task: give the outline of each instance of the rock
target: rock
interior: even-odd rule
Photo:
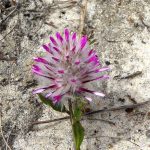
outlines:
[[[65,150],[72,149],[72,135],[69,121],[65,121],[42,125],[38,125],[32,128],[31,124],[35,121],[39,121],[53,119],[65,116],[65,114],[61,114],[54,111],[44,105],[39,101],[37,96],[32,96],[32,91],[37,85],[33,78],[31,71],[31,66],[33,63],[32,58],[42,53],[41,45],[49,41],[49,35],[58,31],[62,32],[64,28],[68,27],[73,31],[77,31],[79,27],[80,11],[81,10],[80,3],[73,3],[69,1],[27,0],[15,1],[20,4],[20,8],[5,21],[5,29],[1,29],[0,40],[0,45],[1,49],[0,56],[0,102],[2,105],[2,128],[6,139],[12,149],[17,150],[44,150],[48,149],[53,150]],[[107,65],[112,69],[109,73],[111,79],[107,81],[100,81],[95,83],[94,88],[107,94],[104,99],[99,99],[99,97],[95,97],[90,109],[94,110],[147,101],[150,97],[149,91],[150,87],[150,39],[149,35],[150,31],[150,16],[149,12],[150,4],[148,0],[131,0],[126,1],[122,0],[118,1],[114,0],[89,0],[86,15],[84,33],[88,35],[93,35],[90,40],[94,40],[94,47],[99,53],[103,66]],[[148,103],[147,105],[131,110],[121,110],[101,113],[91,116],[91,118],[101,119],[113,121],[115,125],[110,124],[105,121],[91,120],[86,119],[82,123],[86,131],[86,135],[81,150],[106,150],[110,149],[117,150],[136,150],[138,149],[149,150],[149,128],[150,120],[146,116],[150,107]],[[0,16],[4,19],[12,10],[10,5],[8,10],[4,9]],[[6,148],[4,141],[0,137],[0,147]],[[136,131],[140,129],[141,133]]]

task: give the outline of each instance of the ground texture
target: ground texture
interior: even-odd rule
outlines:
[[[80,15],[83,8],[82,1],[64,0],[20,0],[16,1],[2,0],[0,3],[0,109],[2,115],[1,120],[1,128],[3,132],[0,136],[0,146],[2,150],[7,150],[9,149],[3,139],[4,137],[12,150],[73,150],[72,145],[72,135],[69,121],[57,122],[43,125],[39,125],[32,127],[32,123],[36,121],[52,119],[65,116],[65,114],[60,114],[41,104],[37,97],[32,95],[32,91],[37,84],[31,73],[31,66],[33,63],[32,57],[41,53],[41,45],[49,40],[49,35],[58,31],[62,32],[65,27],[77,32],[80,27]],[[94,97],[94,101],[91,106],[92,110],[115,107],[123,105],[145,102],[150,99],[150,21],[150,0],[88,0],[83,33],[88,35],[94,41],[94,45],[98,52],[104,66],[108,65],[112,70],[108,73],[112,78],[108,81],[97,82],[94,86],[108,95],[102,99],[98,97]],[[150,111],[149,113],[150,103],[146,104],[134,109],[125,109],[100,113],[90,116],[90,119],[86,118],[82,123],[85,128],[86,132],[85,138],[82,145],[82,150],[150,150]],[[112,121],[110,122],[102,121],[102,119]]]

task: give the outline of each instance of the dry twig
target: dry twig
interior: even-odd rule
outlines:
[[[18,10],[18,6],[16,6],[15,9],[10,12],[0,23],[1,26],[3,23],[4,22],[14,13]]]
[[[5,36],[4,35],[2,39],[0,39],[0,41],[4,40],[14,29],[16,26],[16,25],[11,29],[10,30]]]
[[[115,79],[121,79],[119,80],[124,79],[132,79],[142,74],[142,71],[137,71],[135,72],[125,76],[122,76],[118,75],[113,78]]]
[[[141,15],[139,15],[139,19],[140,19],[143,25],[149,29],[150,27],[150,25],[147,25],[144,21],[144,17]]]
[[[85,115],[90,115],[103,112],[106,111],[114,111],[124,109],[130,108],[134,108],[138,107],[142,105],[148,104],[150,101],[150,100],[147,101],[135,104],[129,105],[125,105],[117,107],[107,109],[103,109],[95,111],[90,112]]]
[[[4,136],[2,126],[2,112],[0,110],[0,130],[3,140],[5,144],[9,150],[12,150],[8,143],[7,142]],[[2,107],[1,105],[0,108]],[[2,109],[1,108],[1,110],[2,110]]]
[[[83,6],[81,6],[81,11],[80,20],[79,33],[79,37],[81,37],[84,27],[84,24],[87,10],[87,6],[88,0],[85,0]]]
[[[108,111],[113,111],[125,109],[130,108],[135,108],[149,103],[150,101],[150,100],[147,101],[135,104],[130,105],[126,105],[118,107],[111,108],[107,109],[102,109],[95,111],[90,112],[85,114],[85,116],[94,115],[92,114],[100,113]],[[33,122],[32,125],[42,124],[54,122],[59,121],[70,119],[70,117],[68,116],[65,117],[52,120],[42,121],[37,122]],[[108,120],[99,119],[102,121],[108,122]],[[112,122],[111,123],[112,125]]]
[[[115,123],[109,120],[102,119],[92,118],[87,118],[88,120],[99,121],[104,121],[102,122],[108,123],[112,125],[115,125]]]

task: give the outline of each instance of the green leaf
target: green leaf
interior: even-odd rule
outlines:
[[[47,105],[51,107],[55,110],[61,112],[67,112],[67,110],[64,105],[60,104],[62,103],[54,104],[51,99],[45,98],[42,94],[38,94],[39,97],[42,102]]]
[[[77,121],[73,123],[73,130],[74,138],[75,142],[76,150],[80,150],[80,146],[84,138],[84,129],[79,121]]]

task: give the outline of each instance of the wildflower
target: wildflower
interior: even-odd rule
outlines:
[[[92,101],[92,99],[88,96],[87,95],[93,94],[104,97],[103,93],[95,91],[88,89],[87,83],[92,82],[98,80],[106,79],[109,77],[106,75],[102,75],[101,73],[108,70],[110,68],[106,67],[102,68],[96,52],[94,49],[90,49],[86,35],[80,38],[82,39],[78,40],[77,37],[76,33],[71,34],[69,30],[65,28],[63,37],[60,33],[56,32],[56,39],[51,36],[50,37],[50,43],[43,45],[43,48],[46,52],[44,57],[38,57],[34,58],[35,63],[32,68],[33,73],[36,75],[37,79],[39,82],[39,84],[43,84],[44,86],[34,90],[33,93],[35,94],[40,93],[44,93],[45,97],[48,98],[52,99],[54,103],[58,103],[59,102],[64,98],[69,95],[77,94],[85,98],[90,101]]]

